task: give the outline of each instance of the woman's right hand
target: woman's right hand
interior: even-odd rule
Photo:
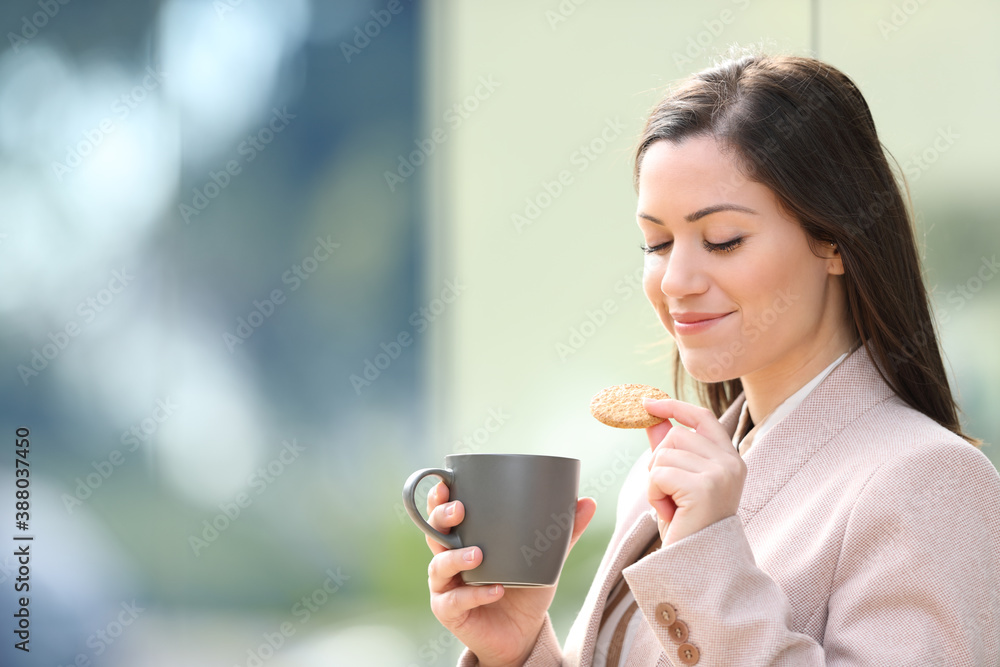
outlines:
[[[496,665],[522,665],[533,649],[557,587],[517,588],[506,589],[503,585],[471,586],[464,584],[460,572],[473,569],[481,563],[482,551],[475,546],[451,550],[428,537],[427,544],[434,555],[428,569],[431,609],[438,620],[478,657],[481,667]],[[464,520],[464,507],[460,501],[449,502],[449,488],[440,482],[429,493],[427,503],[430,525],[444,534]],[[596,502],[590,498],[578,499],[570,547],[574,545],[595,514]]]

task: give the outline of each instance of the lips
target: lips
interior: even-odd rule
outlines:
[[[717,319],[729,314],[728,312],[718,313],[694,312],[671,312],[670,314],[674,322],[682,324],[692,324],[709,320]]]
[[[671,316],[674,320],[673,327],[675,334],[682,336],[691,336],[703,333],[714,327],[719,323],[724,321],[733,312],[723,313],[692,312],[684,312],[672,313]]]

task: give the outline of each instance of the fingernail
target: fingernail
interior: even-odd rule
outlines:
[[[446,509],[446,516],[450,517],[454,515],[456,510],[455,503],[451,503]]]
[[[493,585],[489,591],[490,595],[491,595],[495,596],[500,594],[500,586],[498,585]]]
[[[468,549],[463,555],[464,560],[471,562],[475,560],[475,549]]]

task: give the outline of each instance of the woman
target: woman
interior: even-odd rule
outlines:
[[[645,238],[644,292],[676,344],[683,369],[697,380],[710,410],[676,400],[645,401],[649,413],[671,419],[647,430],[652,450],[638,461],[621,489],[615,533],[563,650],[546,615],[555,590],[464,587],[459,572],[476,567],[482,556],[477,547],[449,551],[430,541],[429,583],[433,613],[468,647],[460,664],[501,665],[1000,665],[1000,476],[961,429],[937,344],[908,211],[883,152],[866,102],[850,79],[830,66],[809,58],[745,56],[694,75],[666,95],[648,120],[635,159],[639,225]],[[428,501],[432,524],[444,531],[461,522],[464,508],[438,484]],[[578,501],[574,542],[595,514],[594,500]]]

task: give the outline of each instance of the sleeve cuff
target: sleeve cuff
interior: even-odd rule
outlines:
[[[658,641],[668,654],[678,656],[682,663],[702,666],[744,664],[747,655],[754,655],[760,665],[773,661],[803,666],[824,664],[823,648],[809,637],[790,631],[792,609],[786,595],[771,578],[757,567],[740,518],[733,514],[625,568],[623,573],[641,610]]]
[[[562,654],[560,646],[551,623],[550,616],[546,614],[543,625],[532,651],[522,667],[559,667],[562,662]],[[479,663],[477,656],[467,647],[460,656],[458,667],[478,667]]]

